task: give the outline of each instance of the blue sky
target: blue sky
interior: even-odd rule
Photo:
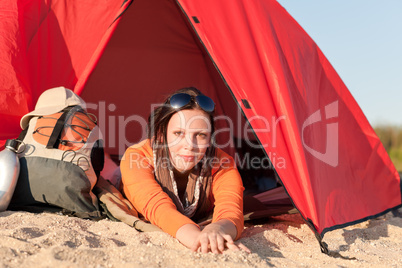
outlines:
[[[293,16],[318,45],[334,67],[362,109],[370,123],[374,126],[388,124],[402,126],[402,0],[340,0],[334,1],[312,0],[277,0],[281,5]]]

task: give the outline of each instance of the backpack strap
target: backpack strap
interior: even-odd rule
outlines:
[[[26,128],[22,130],[22,131],[17,139],[17,140],[22,141],[23,141],[26,135],[28,130],[28,125]]]
[[[62,209],[61,213],[64,215],[71,217],[78,217],[84,219],[88,219],[97,221],[108,218],[106,213],[101,211],[83,212],[79,212],[73,211],[66,209]]]
[[[71,106],[64,109],[63,108],[63,113],[59,118],[56,123],[51,135],[50,136],[48,143],[46,146],[47,150],[48,149],[58,148],[60,142],[61,134],[64,128],[65,123],[72,115],[78,111],[84,110],[81,107],[77,105],[78,106]]]
[[[23,140],[24,140],[28,130],[28,125],[26,128],[21,131],[18,137],[18,138],[11,140],[7,140],[6,144],[4,145],[7,146],[5,147],[10,146],[16,149],[16,153],[19,153],[19,147],[22,143],[23,145]],[[10,141],[10,144],[8,144],[8,141]],[[24,150],[21,151],[23,151],[25,150],[25,146],[24,148],[23,146]],[[17,142],[18,144],[18,145],[16,144]]]
[[[121,221],[141,232],[150,232],[163,231],[155,225],[148,223],[143,221],[138,218],[138,213],[130,201],[125,198],[119,190],[108,181],[101,176],[100,176],[94,188],[94,191],[97,195],[99,199],[101,207],[103,208],[107,216],[112,220],[117,221]]]

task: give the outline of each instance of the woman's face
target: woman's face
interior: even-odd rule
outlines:
[[[171,161],[176,170],[180,172],[185,172],[191,170],[203,157],[210,144],[211,136],[211,123],[208,114],[201,110],[195,109],[190,110],[183,110],[176,113],[172,116],[168,124],[167,131],[167,140]]]

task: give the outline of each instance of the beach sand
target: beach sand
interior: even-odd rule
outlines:
[[[169,235],[160,232],[150,233],[140,233],[124,223],[111,221],[107,219],[98,222],[48,213],[35,214],[26,212],[5,211],[0,214],[0,267],[197,267],[332,267],[402,267],[402,218],[389,213],[376,219],[371,220],[349,227],[326,233],[324,239],[331,251],[351,259],[334,258],[321,253],[319,245],[314,235],[298,214],[276,216],[260,222],[247,223],[240,241],[251,250],[251,254],[241,251],[226,251],[222,254],[211,254],[193,253]]]

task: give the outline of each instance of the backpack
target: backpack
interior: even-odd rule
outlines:
[[[20,165],[20,172],[18,180],[9,208],[33,211],[49,210],[49,208],[60,209],[65,214],[86,218],[97,219],[104,218],[100,210],[98,199],[92,191],[96,183],[104,164],[104,158],[103,143],[95,116],[86,112],[80,105],[65,107],[62,111],[49,115],[31,116],[28,127],[23,130],[18,139],[23,142],[19,155]]]

